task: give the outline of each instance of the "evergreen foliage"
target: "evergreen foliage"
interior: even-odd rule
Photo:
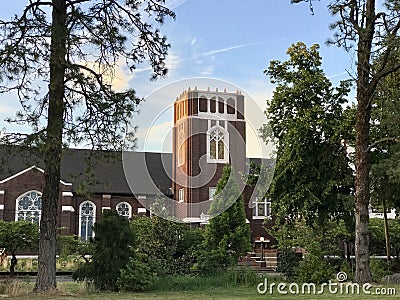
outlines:
[[[127,129],[141,99],[132,88],[119,92],[113,87],[117,68],[125,66],[132,71],[138,64],[148,61],[153,71],[152,79],[165,75],[167,71],[165,60],[169,45],[157,27],[163,23],[167,17],[175,17],[174,13],[164,6],[165,0],[146,1],[142,0],[121,1],[117,0],[59,0],[47,1],[33,0],[26,3],[19,14],[11,16],[9,20],[0,20],[0,93],[15,93],[19,99],[21,110],[7,121],[30,126],[33,131],[27,134],[5,133],[1,138],[3,143],[8,143],[29,146],[36,146],[45,163],[44,170],[45,183],[43,190],[42,212],[38,259],[38,275],[36,279],[35,292],[44,292],[56,289],[56,226],[62,150],[65,145],[78,144],[89,146],[93,149],[122,149],[127,141],[134,142],[134,134]]]
[[[130,228],[128,220],[118,215],[116,211],[112,210],[105,210],[101,221],[94,223],[95,238],[90,242],[94,244],[91,260],[81,265],[73,275],[74,280],[85,280],[93,284],[96,289],[103,290],[113,290],[115,291],[119,289],[117,282],[120,272],[128,263],[130,259],[134,257],[134,253],[133,248],[137,241],[133,231]]]
[[[329,26],[335,31],[333,38],[327,42],[336,45],[348,51],[355,47],[357,72],[355,73],[357,106],[356,104],[355,143],[355,217],[356,270],[355,281],[360,282],[371,282],[371,276],[369,264],[369,248],[368,217],[370,201],[370,176],[371,170],[370,151],[376,144],[384,141],[385,139],[371,142],[370,128],[371,114],[373,110],[373,99],[378,89],[379,84],[392,74],[400,70],[400,61],[397,53],[400,41],[400,6],[398,0],[386,0],[382,2],[375,0],[341,0],[337,1],[330,1],[328,8],[334,17],[338,20]],[[292,0],[292,3],[307,2],[312,6],[312,0]],[[379,65],[374,66],[374,60],[379,59]],[[398,98],[393,100],[398,103]]]

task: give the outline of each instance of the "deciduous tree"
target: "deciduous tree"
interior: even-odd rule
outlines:
[[[16,256],[18,251],[29,249],[32,250],[37,249],[38,244],[39,240],[39,227],[35,224],[28,221],[24,221],[8,222],[0,220],[0,248],[5,248],[6,253],[11,254],[10,276],[14,276],[15,272],[15,267],[18,261]]]
[[[279,61],[271,61],[269,67],[265,72],[276,86],[272,99],[268,100],[266,114],[274,135],[270,137],[270,131],[262,128],[265,140],[274,139],[277,149],[277,160],[274,177],[268,195],[272,200],[272,207],[277,219],[278,224],[294,223],[298,220],[303,220],[311,226],[320,226],[332,219],[342,219],[349,223],[352,219],[353,197],[353,177],[349,159],[347,155],[345,141],[351,139],[352,113],[351,107],[346,110],[342,107],[347,101],[347,96],[350,86],[348,82],[343,82],[335,89],[321,68],[322,61],[318,51],[319,45],[314,45],[309,48],[304,44],[300,42],[291,46],[287,52],[289,59],[283,62]]]

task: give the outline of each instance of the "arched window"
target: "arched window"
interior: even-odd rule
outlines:
[[[132,208],[130,204],[126,202],[121,202],[117,204],[116,209],[118,214],[123,217],[127,218],[131,218],[132,214]]]
[[[16,215],[15,220],[17,221],[26,220],[39,224],[41,215],[42,205],[42,194],[37,191],[30,191],[17,198],[16,203]]]
[[[96,208],[96,207],[93,203],[89,201],[84,201],[86,202],[81,203],[79,207],[79,235],[82,239],[86,241],[90,239],[89,238],[93,237],[93,226],[95,222]]]
[[[202,112],[207,112],[208,110],[208,102],[207,98],[203,97],[200,97],[199,100],[199,111]]]
[[[235,100],[231,98],[230,97],[227,101],[227,113],[230,114],[234,114],[235,112]]]
[[[210,111],[211,113],[215,113],[216,111],[216,97],[212,97],[210,100]]]
[[[211,128],[208,132],[207,137],[207,157],[209,162],[219,162],[223,163],[228,162],[229,150],[228,144],[229,146],[228,134],[225,129],[219,126],[216,126]]]
[[[218,99],[218,112],[222,114],[225,112],[225,106],[224,99],[220,97]]]

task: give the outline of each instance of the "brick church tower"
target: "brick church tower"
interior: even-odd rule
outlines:
[[[235,171],[239,172],[245,170],[246,152],[246,145],[244,111],[244,97],[240,92],[230,93],[225,90],[223,92],[206,90],[189,89],[182,93],[176,100],[174,104],[174,119],[172,153],[172,186],[176,203],[176,217],[190,221],[200,220],[202,216],[207,215],[218,181],[221,176],[225,164],[230,163]]]

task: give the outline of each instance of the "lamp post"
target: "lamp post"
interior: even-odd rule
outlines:
[[[262,267],[266,267],[266,263],[264,259],[264,239],[265,241],[264,237],[260,237],[261,245],[261,253],[260,266]]]

